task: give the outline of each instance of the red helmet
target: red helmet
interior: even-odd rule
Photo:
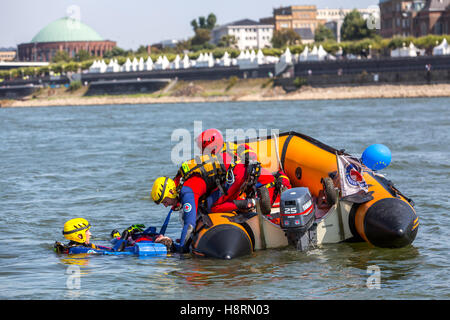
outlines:
[[[197,144],[197,145],[202,152],[203,153],[205,153],[205,149],[208,153],[214,154],[220,150],[223,146],[224,141],[223,138],[222,134],[216,129],[207,129],[198,136],[196,140]]]

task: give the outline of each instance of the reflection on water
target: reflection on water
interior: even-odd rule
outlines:
[[[74,265],[85,266],[89,264],[89,254],[70,254],[72,255],[62,255],[61,259],[60,257],[60,262],[66,265]],[[68,257],[66,258],[65,256],[66,256]]]

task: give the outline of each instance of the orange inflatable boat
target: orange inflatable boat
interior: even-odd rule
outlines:
[[[306,250],[312,247],[319,247],[328,243],[337,243],[345,241],[365,241],[374,246],[389,248],[403,247],[412,243],[418,231],[419,220],[414,209],[412,200],[403,195],[393,184],[382,175],[367,168],[361,164],[361,175],[366,184],[366,191],[360,192],[353,197],[342,197],[342,186],[339,182],[339,172],[338,156],[352,157],[344,153],[310,137],[296,132],[288,132],[275,136],[261,137],[245,141],[258,155],[258,159],[264,167],[274,173],[281,167],[289,178],[293,188],[282,192],[280,206],[272,209],[272,213],[266,216],[258,212],[237,215],[233,213],[216,213],[207,215],[209,223],[198,223],[192,244],[193,252],[200,256],[212,257],[228,259],[249,254],[255,250],[271,248],[277,248],[293,245],[300,250]],[[278,218],[279,224],[273,223],[274,217]]]

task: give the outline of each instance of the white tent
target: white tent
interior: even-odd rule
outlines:
[[[89,68],[89,73],[97,73],[99,72],[98,69],[99,71],[98,63],[100,63],[96,60],[95,59],[93,63]]]
[[[144,65],[144,69],[145,71],[149,71],[153,70],[153,61],[149,55],[148,58]]]
[[[405,43],[402,44],[404,45],[400,48],[395,49],[391,51],[391,57],[416,57],[417,55],[417,49],[412,42],[411,42],[409,46],[407,47]]]
[[[290,51],[288,47],[285,52],[281,55],[279,61],[276,63],[275,68],[275,75],[277,75],[281,73],[290,65],[292,65],[293,61],[291,52]]]
[[[325,59],[328,55],[328,52],[325,51],[322,45],[320,45],[318,51],[318,60],[321,61]]]
[[[202,54],[204,53],[200,53],[200,55],[198,59],[196,60],[195,67],[200,68],[209,67],[213,67],[214,65],[214,58],[211,52],[209,55],[208,53]]]
[[[259,65],[261,64],[265,64],[266,62],[265,56],[264,55],[261,49],[259,49],[256,55],[257,64]]]
[[[292,63],[292,55],[289,48],[287,47],[285,52],[280,56],[280,61],[287,63]]]
[[[412,42],[411,42],[408,47],[406,52],[407,56],[414,57],[418,56],[417,55],[417,50],[418,50]]]
[[[164,55],[163,58],[164,65],[166,66],[166,70],[168,67],[169,69],[170,63],[167,57]]]
[[[139,68],[138,64],[139,65],[138,61],[136,57],[134,57],[132,63],[132,71],[140,71],[138,70]]]
[[[144,61],[143,57],[140,57],[139,61],[138,62],[138,71],[144,71],[145,69]]]
[[[117,61],[117,59],[111,59],[108,65],[107,64],[106,72],[119,72],[120,70],[120,66]]]
[[[203,64],[205,57],[204,59],[204,55],[205,54],[201,53],[200,54],[196,60],[194,60],[195,62],[191,65],[197,68],[202,67],[204,67],[204,62]]]
[[[103,73],[107,71],[107,66],[104,60],[95,60],[92,65],[91,65],[89,69],[89,73]]]
[[[163,69],[163,61],[162,56],[158,56],[157,60],[156,61],[153,66],[154,71],[155,70],[159,70]]]
[[[304,49],[299,56],[299,61],[307,61],[308,59],[309,51],[309,47],[307,46],[306,45]]]
[[[218,65],[223,66],[230,66],[231,64],[231,60],[228,52],[226,50],[224,54],[220,60],[219,58]]]
[[[164,70],[169,68],[170,64],[166,56],[159,56],[155,64],[153,66],[155,71],[156,70]]]
[[[129,58],[127,58],[125,63],[121,66],[121,71],[124,72],[128,72],[132,71],[132,63]]]
[[[254,50],[251,50],[250,55],[250,60],[252,61],[256,59],[256,54]]]
[[[236,63],[239,67],[241,69],[248,69],[257,68],[258,66],[257,60],[256,59],[256,55],[254,55],[253,59],[251,53],[247,50],[245,51],[241,51],[239,55],[236,59]]]
[[[181,60],[180,56],[177,54],[175,58],[172,62],[171,64],[170,62],[170,68],[173,69],[178,69],[180,68],[180,64]]]
[[[106,72],[107,68],[107,66],[104,60],[101,60],[100,68],[100,72],[102,73]]]
[[[186,69],[191,67],[191,62],[187,54],[185,54],[183,59],[180,63],[180,68]]]
[[[449,55],[450,53],[450,48],[446,39],[445,37],[442,42],[437,46],[433,48],[433,55]]]
[[[208,67],[214,67],[215,61],[214,62],[214,57],[211,51],[210,53],[207,60],[208,62]]]
[[[308,59],[306,60],[311,61],[317,61],[319,60],[318,49],[316,46],[317,45],[314,45],[312,50],[311,51],[308,55]]]

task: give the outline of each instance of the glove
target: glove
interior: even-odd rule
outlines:
[[[256,203],[255,199],[244,199],[242,200],[233,200],[234,203],[239,210],[243,212],[247,212],[256,207]]]
[[[54,251],[59,254],[66,253],[68,252],[67,247],[59,242],[57,240],[54,245]]]
[[[168,252],[173,251],[173,240],[171,238],[164,236],[161,235],[157,237],[155,241],[156,243],[160,243],[165,245],[167,249]]]
[[[130,233],[139,233],[144,231],[145,229],[145,225],[143,224],[135,224],[131,226],[126,230]]]

